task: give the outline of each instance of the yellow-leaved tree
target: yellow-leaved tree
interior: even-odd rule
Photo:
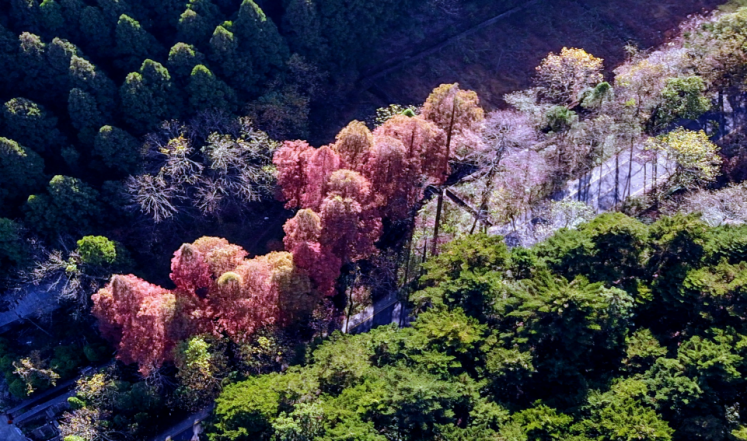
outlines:
[[[659,161],[665,160],[671,175],[669,181],[669,190],[676,190],[682,188],[693,188],[714,181],[718,175],[722,159],[719,155],[719,147],[713,143],[703,131],[693,131],[679,128],[658,138],[649,138],[646,148],[652,150],[663,153],[664,158],[659,158]]]
[[[544,98],[554,103],[573,107],[573,104],[578,102],[581,92],[588,88],[593,87],[602,81],[603,60],[588,53],[582,49],[568,48],[564,47],[559,55],[551,52],[536,69],[537,73],[536,82],[540,88]]]

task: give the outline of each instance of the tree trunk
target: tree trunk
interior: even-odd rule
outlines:
[[[358,270],[357,263],[354,272],[353,283],[349,286],[348,291],[348,311],[346,319],[345,332],[346,334],[349,333],[349,325],[350,317],[352,313],[354,305],[353,298],[354,287],[357,281],[358,277]]]
[[[421,262],[420,269],[420,276],[418,277],[422,277],[424,273],[423,268],[425,261],[426,263],[427,255],[427,235],[424,235],[423,242],[423,246]],[[419,288],[419,280],[418,282],[418,290]]]
[[[615,160],[615,186],[614,197],[616,207],[619,202],[619,151],[616,155]]]
[[[634,143],[631,139],[629,158],[628,178],[627,187],[628,192],[627,197],[630,197],[632,193],[632,167],[633,157]]]
[[[449,125],[447,132],[446,149],[444,161],[444,178],[448,180],[449,172],[448,168],[449,163],[450,151],[450,145],[452,141],[453,131],[453,126],[454,128],[456,113],[457,99],[455,96],[453,102],[452,112]]]
[[[653,175],[652,190],[654,196],[656,209],[658,209],[658,154],[658,150],[655,150],[654,155],[654,161],[652,175]]]
[[[604,161],[601,165],[600,163],[599,172],[600,176],[598,180],[597,201],[597,213],[599,213],[601,209],[600,202],[601,198],[602,184],[602,180],[604,169]]]
[[[725,133],[725,126],[726,124],[724,111],[724,95],[722,90],[720,89],[718,93],[719,118],[719,135],[724,137]]]
[[[443,205],[443,198],[444,190],[440,190],[438,197],[437,204],[437,209],[433,237],[432,248],[431,255],[437,255],[438,251],[438,240],[440,224],[441,217]]]

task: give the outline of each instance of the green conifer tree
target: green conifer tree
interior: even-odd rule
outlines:
[[[239,42],[239,47],[243,56],[250,56],[254,73],[260,82],[265,84],[273,79],[275,75],[284,70],[286,61],[289,55],[289,51],[286,42],[282,37],[273,21],[267,17],[260,7],[252,0],[243,0],[233,25],[233,30]],[[256,92],[248,88],[248,92]]]
[[[240,92],[253,89],[255,88],[257,77],[254,73],[251,59],[248,55],[241,52],[237,38],[231,30],[232,26],[232,22],[226,22],[216,27],[210,40],[210,47],[209,58],[216,70],[220,75],[231,87]]]
[[[4,104],[2,110],[4,132],[13,139],[17,141],[39,153],[47,152],[55,149],[64,144],[65,138],[57,128],[57,118],[49,114],[44,107],[30,100],[23,98],[14,98]]]
[[[91,145],[99,127],[103,126],[105,122],[105,118],[99,107],[95,97],[81,89],[77,88],[72,88],[68,97],[68,112],[73,126],[78,132],[78,138],[83,144]]]
[[[8,93],[13,89],[18,87],[18,80],[20,73],[17,60],[18,44],[18,37],[4,26],[0,22],[0,65],[4,66],[3,75],[3,80],[0,84],[0,93]]]
[[[55,0],[43,0],[39,7],[41,27],[44,34],[50,37],[58,36],[62,35],[67,36],[65,19],[63,15],[63,7]]]
[[[113,81],[102,71],[97,68],[90,61],[78,56],[73,56],[70,61],[68,74],[71,88],[78,88],[86,92],[96,98],[97,105],[103,116],[108,119],[113,111],[115,110],[117,89]]]
[[[194,114],[201,110],[220,109],[230,111],[234,110],[236,99],[235,92],[226,84],[212,73],[208,68],[203,65],[197,65],[192,71],[188,85],[189,103],[190,112]]]
[[[63,234],[71,234],[75,233],[84,234],[90,232],[92,226],[97,224],[102,212],[98,199],[100,193],[77,178],[59,175],[52,178],[47,188],[47,192],[39,195],[30,195],[24,208],[26,222],[33,230],[50,238],[55,238]]]
[[[3,178],[3,184],[0,188],[0,207],[13,202],[21,201],[26,198],[29,194],[42,188],[46,179],[43,172],[44,163],[41,157],[32,150],[26,148],[13,140],[0,137],[0,174]]]
[[[95,138],[93,152],[95,156],[100,158],[107,167],[127,173],[134,173],[140,164],[141,158],[141,145],[138,140],[124,130],[110,126],[103,126],[98,132]]]
[[[167,65],[170,71],[174,76],[178,80],[183,84],[186,84],[195,66],[204,63],[205,56],[197,50],[194,46],[184,43],[176,43],[170,50]]]
[[[114,37],[113,39],[115,25],[108,23],[103,13],[98,7],[90,6],[86,6],[82,11],[80,17],[80,29],[86,52],[96,57],[109,58],[114,55],[112,48],[114,44]]]
[[[329,54],[328,44],[322,33],[321,20],[319,16],[316,4],[314,0],[290,0],[285,10],[282,27],[284,33],[292,51],[301,54],[310,62],[320,65],[326,64]]]
[[[139,72],[133,72],[128,75],[120,89],[120,96],[125,120],[134,133],[142,134],[157,127],[162,120],[178,117],[179,108],[177,100],[179,96],[174,86],[168,71],[163,65],[148,59],[143,62]]]
[[[160,51],[160,46],[153,36],[144,29],[139,22],[123,13],[119,18],[115,31],[115,50],[117,57],[115,64],[119,67],[126,70],[133,71],[145,60],[151,58],[156,58]]]
[[[190,0],[185,11],[179,17],[177,28],[177,40],[188,43],[198,47],[204,48],[214,29],[222,20],[222,14],[216,5],[209,0]]]

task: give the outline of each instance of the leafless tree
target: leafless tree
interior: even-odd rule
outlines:
[[[172,219],[194,207],[202,215],[218,215],[229,203],[241,208],[273,193],[274,177],[271,170],[272,155],[278,144],[264,133],[253,128],[250,120],[244,118],[228,122],[222,114],[207,113],[199,115],[194,125],[184,125],[175,121],[164,123],[160,132],[148,136],[146,141],[148,149],[146,173],[128,178],[126,185],[133,207],[157,223]],[[221,130],[213,132],[202,138],[206,131],[212,129]]]

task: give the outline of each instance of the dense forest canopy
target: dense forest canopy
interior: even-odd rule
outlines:
[[[745,317],[744,287],[746,227],[710,227],[693,217],[664,218],[649,226],[619,213],[603,215],[575,230],[562,230],[545,243],[531,249],[517,248],[509,251],[500,237],[477,234],[448,244],[440,255],[427,263],[422,290],[412,295],[416,310],[422,310],[410,328],[382,327],[362,335],[334,335],[310,353],[305,365],[249,379],[227,387],[217,400],[209,440],[289,439],[348,440],[424,439],[463,440],[526,439],[742,439],[745,429],[738,410],[744,399]]]
[[[504,108],[490,109],[464,82],[434,83],[421,105],[391,104],[362,121],[336,122],[370,75],[375,46],[404,32],[456,34],[484,20],[459,16],[460,11],[522,14],[520,2],[351,0],[6,0],[0,6],[0,239],[3,335],[0,339],[0,404],[24,431],[35,440],[124,441],[147,439],[199,414],[193,436],[204,441],[401,440],[747,440],[747,424],[740,410],[745,401],[747,241],[745,119],[747,112],[747,8],[735,1],[722,10],[688,17],[665,45],[649,49],[626,46],[627,60],[617,66],[582,48],[559,46],[539,63],[523,89],[504,95]],[[378,314],[396,309],[396,325],[374,327]],[[445,17],[428,30],[412,25],[434,16]],[[43,416],[29,403],[55,403]]]

